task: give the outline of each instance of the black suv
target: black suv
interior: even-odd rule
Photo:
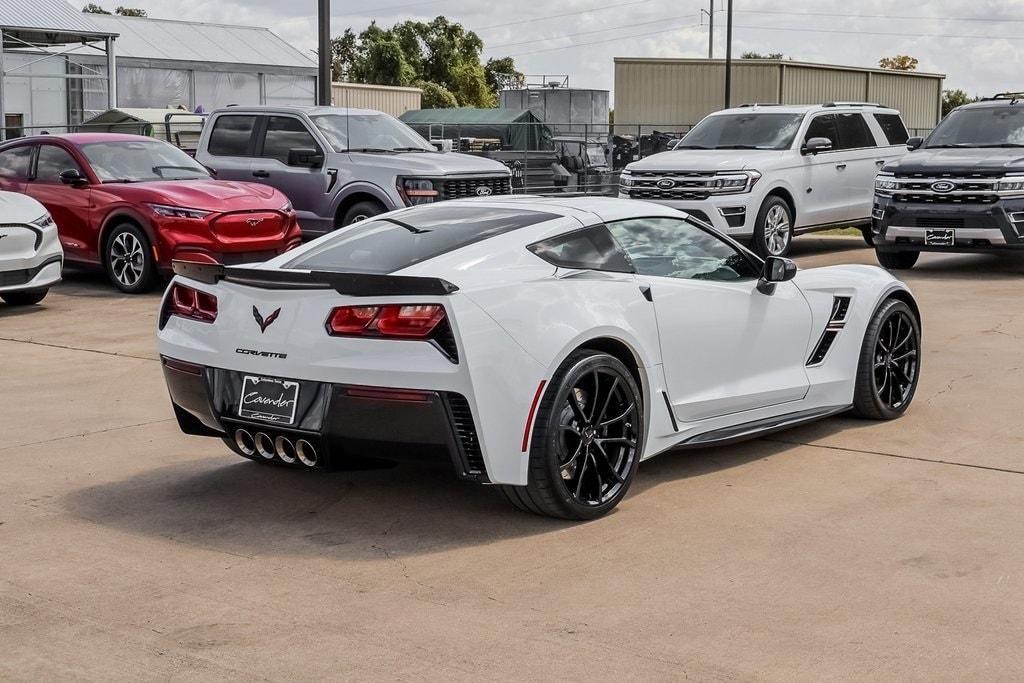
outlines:
[[[889,269],[913,268],[921,251],[974,252],[1008,249],[1024,249],[1024,93],[1004,93],[982,101],[957,108],[948,114],[926,139],[910,138],[906,143],[911,152],[898,160],[887,163],[876,177],[872,222],[872,234],[879,262]]]

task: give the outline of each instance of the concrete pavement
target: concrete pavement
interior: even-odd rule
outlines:
[[[633,490],[615,513],[594,523],[568,524],[517,513],[489,489],[455,481],[447,472],[408,465],[319,476],[249,463],[231,455],[218,441],[181,436],[172,418],[154,347],[157,296],[124,297],[93,275],[74,275],[34,310],[0,310],[0,679],[540,679],[568,678],[656,680],[1020,679],[1024,672],[1024,402],[1024,259],[927,255],[905,276],[922,303],[925,334],[924,375],[914,404],[905,419],[883,424],[838,418],[729,448],[669,454],[643,464]],[[800,266],[875,261],[854,239],[802,237],[795,243]]]

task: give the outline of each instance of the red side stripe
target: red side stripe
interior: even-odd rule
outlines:
[[[528,445],[531,429],[538,404],[546,384],[546,380],[542,380],[539,384],[532,402],[528,417],[524,431],[521,451],[526,453]]]

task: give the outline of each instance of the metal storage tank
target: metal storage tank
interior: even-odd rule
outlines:
[[[752,102],[795,104],[813,104],[834,101],[859,101],[874,102],[900,109],[908,127],[917,131],[931,130],[941,117],[941,102],[944,74],[900,71],[777,60],[739,60],[733,60],[733,105]],[[653,130],[686,130],[706,115],[724,107],[725,60],[677,58],[620,58],[615,58],[615,126],[640,126],[644,133]]]
[[[332,102],[334,106],[377,110],[398,117],[410,110],[421,109],[422,90],[418,88],[375,85],[341,82],[332,82]]]
[[[521,110],[529,110],[542,122],[558,125],[559,131],[567,131],[602,128],[609,124],[609,91],[566,87],[528,87],[526,88],[502,90],[500,94],[500,107],[506,109]]]

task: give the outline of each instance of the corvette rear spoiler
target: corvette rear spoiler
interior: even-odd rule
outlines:
[[[415,296],[420,295],[441,296],[448,295],[458,290],[457,286],[441,278],[334,272],[278,269],[270,270],[174,260],[171,265],[175,274],[208,284],[215,284],[224,281],[265,289],[332,289],[341,294],[356,296]]]

